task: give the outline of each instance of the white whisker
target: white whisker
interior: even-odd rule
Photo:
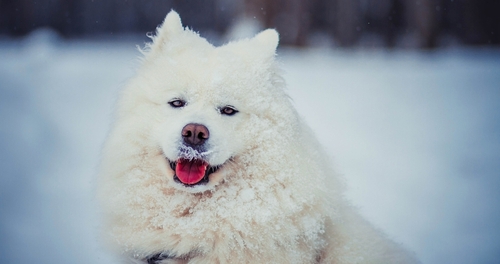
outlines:
[[[214,150],[210,150],[202,152],[197,151],[199,150],[194,149],[191,147],[183,145],[181,145],[181,147],[179,149],[179,157],[186,159],[192,160],[195,159],[206,159],[206,157],[210,154],[214,152]]]

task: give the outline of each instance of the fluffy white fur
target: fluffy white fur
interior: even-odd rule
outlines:
[[[144,51],[144,59],[137,75],[124,90],[118,103],[115,121],[104,148],[98,192],[106,218],[106,233],[108,240],[116,251],[127,259],[125,263],[146,263],[147,259],[161,252],[171,257],[153,263],[418,263],[416,259],[361,218],[342,196],[342,182],[329,166],[330,162],[312,133],[299,117],[284,90],[284,83],[275,62],[275,52],[279,37],[275,30],[265,30],[253,38],[215,47],[192,31],[183,27],[178,14],[172,11],[158,29],[153,41]],[[211,175],[208,185],[187,187],[173,181],[174,172],[167,162],[176,160],[182,151],[205,159],[212,165],[221,165],[220,169]],[[188,123],[202,123],[210,130],[207,151],[199,153],[182,145],[181,130]],[[235,107],[239,112],[233,116],[221,115],[218,109],[227,105]],[[177,97],[186,101],[186,107],[172,108],[167,102]]]

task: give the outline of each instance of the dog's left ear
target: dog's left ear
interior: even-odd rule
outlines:
[[[276,53],[276,51],[279,41],[279,35],[277,31],[273,29],[268,29],[261,32],[254,37],[251,41],[255,43],[259,46],[260,46],[265,56],[269,56],[274,57]]]

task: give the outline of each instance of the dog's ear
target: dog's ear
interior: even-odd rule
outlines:
[[[255,36],[252,40],[253,42],[257,42],[259,46],[261,46],[264,50],[265,55],[269,55],[274,56],[279,42],[279,35],[277,31],[273,29],[268,29],[261,32]]]
[[[173,10],[166,15],[163,23],[157,28],[155,36],[151,37],[153,41],[148,47],[151,52],[159,51],[165,49],[173,39],[184,31],[180,17],[178,13]]]
[[[273,29],[268,29],[259,33],[253,38],[230,43],[227,46],[234,52],[239,55],[246,60],[251,61],[269,61],[274,59],[279,40],[279,36],[277,31]]]

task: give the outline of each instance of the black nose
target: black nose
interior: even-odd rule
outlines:
[[[204,143],[209,137],[209,131],[207,127],[203,125],[199,124],[192,123],[185,125],[182,131],[182,135],[183,139],[186,144],[194,146],[195,145],[200,145]]]

